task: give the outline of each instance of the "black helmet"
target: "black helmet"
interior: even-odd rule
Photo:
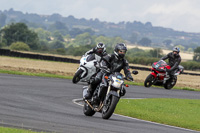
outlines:
[[[118,57],[120,58],[124,58],[125,54],[127,50],[127,48],[125,44],[124,43],[120,43],[116,45],[114,50],[114,54]]]
[[[180,49],[178,47],[174,47],[173,50],[173,54],[176,56],[179,55]],[[177,52],[177,54],[175,53],[174,52]]]
[[[97,44],[96,49],[98,53],[102,53],[105,52],[106,48],[104,44],[101,42]]]

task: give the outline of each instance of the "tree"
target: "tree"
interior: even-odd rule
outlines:
[[[166,40],[164,40],[163,42],[166,46],[170,46],[168,45],[172,44],[172,40],[168,39]]]
[[[52,33],[41,28],[38,28],[34,30],[37,34],[39,38],[39,39],[44,40],[50,41],[51,39],[50,40],[51,34]]]
[[[110,45],[111,41],[110,38],[103,36],[99,36],[95,38],[95,44],[98,44],[100,42],[104,43],[106,46],[106,48],[108,44],[109,45],[111,46],[111,43]]]
[[[65,24],[59,21],[57,21],[49,27],[49,31],[54,32],[54,31],[58,31],[63,35],[65,35],[69,33],[69,30]]]
[[[144,46],[150,46],[152,41],[148,38],[146,37],[143,38],[137,43]]]
[[[80,34],[84,33],[83,32],[81,29],[77,28],[72,28],[69,32],[70,36],[73,38]]]
[[[66,54],[71,55],[78,56],[82,56],[84,54],[86,54],[84,53],[94,47],[94,45],[84,45],[74,46],[72,45],[68,47],[66,53]]]
[[[194,49],[198,47],[199,46],[198,43],[190,43],[189,46]]]
[[[152,57],[157,57],[158,58],[162,57],[163,53],[162,49],[160,48],[155,48],[152,50],[150,50],[150,55],[151,53]]]
[[[53,34],[54,39],[56,39],[56,40],[64,42],[63,36],[62,35],[59,31],[55,31]]]
[[[136,43],[137,42],[138,34],[134,32],[134,33],[131,34],[129,38],[129,41],[132,43]]]
[[[180,48],[180,51],[184,51],[185,49],[185,47],[181,45],[177,45],[176,47]]]
[[[196,61],[200,62],[200,47],[196,47],[198,48],[194,49],[194,53],[193,60]]]
[[[100,37],[96,37],[95,40],[95,44],[96,44],[100,42],[104,43],[106,46],[107,47],[113,47],[118,43],[125,43],[125,41],[120,37],[113,37],[113,38],[102,36],[98,36]]]
[[[13,43],[10,45],[10,49],[13,50],[17,50],[26,51],[30,51],[30,47],[26,44],[22,42],[15,42],[17,43]]]
[[[126,56],[131,58],[136,57],[147,57],[152,56],[150,54],[143,50],[136,47],[136,48],[129,49],[126,54]]]
[[[6,41],[2,36],[1,34],[0,37],[0,48],[5,47],[6,47]]]
[[[125,43],[125,41],[120,37],[113,37],[115,38],[111,38],[111,43],[112,41],[111,45],[113,48],[117,45],[115,44],[121,43]]]
[[[7,16],[4,14],[0,14],[0,27],[3,27],[5,25]]]
[[[40,43],[39,41],[41,48],[40,50],[43,51],[49,51],[48,41],[46,40],[40,40]]]
[[[65,48],[64,44],[63,43],[63,42],[57,40],[55,41],[54,41],[50,44],[52,49]]]
[[[91,28],[86,28],[88,29],[83,30],[83,32],[87,32],[91,35],[94,35],[95,34],[95,30],[94,32]]]
[[[193,51],[193,49],[192,48],[188,48],[187,52],[192,53]]]
[[[94,44],[94,41],[89,33],[84,33],[76,36],[74,41],[73,44],[76,45],[89,45]]]
[[[11,23],[13,24],[4,27],[0,32],[3,36],[3,37],[6,41],[7,42],[7,46],[9,46],[14,42],[23,42],[29,45],[30,48],[36,50],[40,48],[39,43],[39,39],[37,34],[33,31],[29,30],[27,26],[23,23],[15,23],[17,24]]]
[[[55,50],[57,51],[56,52],[59,54],[66,54],[66,50],[63,48],[59,48]]]

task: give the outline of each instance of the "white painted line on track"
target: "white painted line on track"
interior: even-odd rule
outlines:
[[[80,106],[84,106],[76,101],[82,101],[84,99],[73,99],[72,102]]]
[[[169,127],[183,130],[188,131],[197,132],[195,133],[200,133],[200,131],[197,131],[189,129],[178,127],[169,125],[163,124],[158,123],[145,120],[140,119],[127,116],[116,114],[114,112],[114,115],[122,117],[131,119],[135,120],[149,123],[157,125]],[[72,102],[80,106],[84,106],[82,104],[78,103],[78,101],[82,101],[84,99],[79,98],[81,99],[73,99]],[[125,99],[148,99],[146,98],[122,98]]]

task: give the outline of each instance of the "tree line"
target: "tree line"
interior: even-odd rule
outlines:
[[[51,15],[41,15],[32,13],[28,13],[24,14],[24,13],[20,11],[16,11],[12,8],[9,10],[0,11],[0,27],[1,27],[7,24],[16,23],[20,22],[24,23],[29,27],[36,29],[41,28],[47,31],[54,32],[55,30],[59,30],[61,34],[65,36],[65,35],[70,34],[73,39],[77,34],[81,34],[85,32],[84,30],[86,30],[94,35],[101,35],[105,36],[112,37],[118,36],[133,43],[137,43],[144,46],[159,47],[167,48],[171,49],[175,45],[182,45],[185,51],[190,51],[199,46],[200,46],[200,42],[199,33],[189,33],[181,31],[176,31],[172,29],[168,28],[154,26],[149,22],[143,23],[139,21],[127,22],[122,21],[118,23],[106,22],[102,22],[98,20],[98,18],[88,20],[84,18],[78,19],[71,15],[67,17],[64,17],[59,14],[55,13]]]
[[[32,51],[52,53],[58,54],[78,56],[82,55],[87,51],[96,46],[97,42],[102,42],[106,44],[106,49],[108,53],[112,53],[115,45],[118,43],[124,43],[127,42],[118,36],[114,37],[108,37],[101,35],[97,36],[93,34],[92,30],[88,29],[82,30],[83,31],[72,29],[74,30],[66,32],[64,36],[63,34],[65,27],[56,23],[54,29],[52,26],[52,32],[45,30],[41,28],[33,29],[29,28],[26,24],[22,23],[14,23],[4,26],[0,31],[0,47],[9,49],[13,50]],[[143,50],[138,48],[134,48],[127,51],[126,57],[130,63],[149,65],[156,60],[159,60],[163,56],[163,52],[161,48],[155,48],[151,50]],[[196,47],[194,51],[194,56],[193,60],[200,63],[200,47]],[[199,63],[195,64],[190,62],[189,64],[194,64],[192,65],[196,67],[192,67],[187,64],[187,68],[191,69],[195,68],[199,69],[200,67]]]

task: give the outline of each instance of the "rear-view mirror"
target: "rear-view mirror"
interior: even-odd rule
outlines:
[[[138,71],[134,70],[136,71],[132,71],[132,74],[137,75],[138,73]]]

